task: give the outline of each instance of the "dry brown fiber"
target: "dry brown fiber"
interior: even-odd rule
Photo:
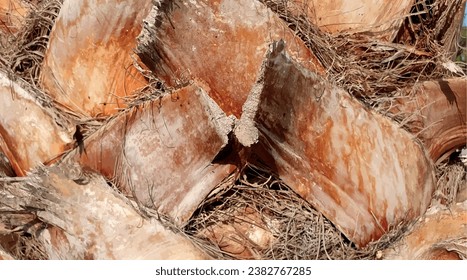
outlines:
[[[428,24],[434,24],[433,33],[427,32],[417,36],[420,42],[428,42],[427,45],[416,46],[422,50],[408,49],[401,45],[394,45],[382,42],[373,43],[364,35],[354,35],[350,39],[341,35],[333,36],[314,30],[312,25],[302,25],[303,19],[293,19],[303,30],[299,32],[311,48],[317,48],[316,53],[321,55],[322,61],[327,61],[330,71],[330,78],[335,80],[357,96],[363,96],[363,100],[372,106],[378,106],[382,100],[386,101],[385,97],[391,97],[397,88],[408,86],[419,80],[456,76],[461,74],[450,72],[441,66],[448,54],[445,50],[428,39],[443,35],[435,33],[441,29],[435,24],[445,24],[446,14],[439,14],[438,18],[443,20],[432,19]],[[6,65],[15,70],[16,74],[23,75],[32,82],[38,74],[36,66],[31,66],[23,59],[31,59],[33,65],[39,65],[39,56],[29,55],[24,56],[18,55],[12,55],[14,62],[7,61]],[[447,10],[451,9],[460,3],[459,1],[439,1],[440,5],[444,3],[449,4]],[[388,60],[389,69],[382,69],[378,61]],[[410,72],[409,78],[399,79],[404,72]],[[295,255],[291,252],[288,258],[303,257],[300,253]],[[326,52],[337,57],[333,60],[328,60]],[[399,61],[396,59],[392,60],[398,52],[403,59]],[[448,201],[452,201],[452,191],[446,191],[450,195]],[[367,63],[362,65],[362,58],[367,59]],[[420,57],[427,58],[420,62],[417,62]],[[388,77],[392,82],[387,82],[383,77]],[[284,18],[288,17],[286,13],[280,15]],[[455,183],[453,188],[459,187]],[[21,45],[17,50],[22,50]],[[286,247],[291,244],[286,242]],[[457,169],[458,174],[463,175]]]

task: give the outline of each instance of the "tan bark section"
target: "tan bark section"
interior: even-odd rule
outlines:
[[[0,0],[0,33],[11,34],[15,34],[22,26],[25,20],[26,15],[29,11],[29,7],[23,1],[19,0]]]
[[[3,138],[2,134],[0,132],[0,158],[1,156],[0,163],[0,175],[4,176],[13,177],[16,175],[23,176],[25,175],[25,172],[20,166],[14,155],[7,144]]]
[[[389,249],[385,250],[382,255],[384,259],[467,259],[467,201],[455,205],[448,209],[443,206],[435,206],[429,209],[425,215],[420,218],[408,234],[400,241]]]
[[[114,178],[125,194],[134,195],[140,202],[149,207],[154,207],[162,213],[170,216],[179,224],[185,223],[208,193],[235,169],[235,165],[221,165],[213,162],[218,154],[228,144],[228,137],[233,125],[233,119],[226,116],[202,88],[194,84],[155,100],[146,102],[118,116],[85,141],[86,152],[79,157],[83,165],[98,171],[110,179]]]
[[[422,83],[416,88],[415,93],[399,100],[393,111],[395,114],[402,113],[409,116],[404,122],[409,122],[414,134],[423,142],[429,153],[433,161],[442,161],[453,152],[456,148],[460,148],[465,145],[467,137],[467,78],[456,78],[447,80],[433,81],[429,81]]]
[[[371,33],[373,38],[378,38],[389,41],[392,41],[396,35],[404,19],[404,16],[409,14],[414,1],[410,0],[354,0],[350,1],[346,0],[330,0],[326,1],[310,0],[292,0],[286,1],[289,9],[295,15],[303,14],[307,15],[310,22],[314,23],[324,31],[332,33],[345,32],[352,33],[363,32],[367,32]]]
[[[261,76],[244,106],[244,112],[234,132],[240,142],[248,146],[255,142],[255,133],[251,133],[256,125],[259,132],[258,144],[251,149],[278,174],[288,185],[330,219],[348,238],[360,246],[366,245],[369,241],[377,239],[392,225],[410,221],[423,213],[428,206],[435,184],[431,163],[420,146],[413,141],[411,136],[387,119],[369,111],[345,92],[334,87],[314,73],[306,70],[285,54],[280,41],[264,63]]]
[[[0,260],[14,260],[14,259],[11,255],[6,252],[0,247]]]
[[[298,37],[294,35],[287,25],[263,4],[257,1],[243,0],[197,0],[193,1],[162,1],[154,7],[149,16],[145,19],[147,23],[138,39],[139,41],[137,52],[143,61],[153,72],[170,86],[174,86],[185,83],[189,80],[195,78],[205,82],[209,88],[208,93],[227,115],[234,114],[238,119],[241,113],[241,109],[254,82],[269,44],[274,40],[284,39],[288,44],[290,53],[306,67],[320,72],[324,72],[318,61]]]
[[[39,219],[51,225],[47,229],[37,232],[38,238],[44,246],[47,256],[52,259],[204,259],[208,257],[194,246],[190,240],[164,227],[159,221],[144,219],[138,214],[128,200],[114,191],[106,182],[103,177],[97,174],[81,173],[78,166],[63,165],[40,171],[38,175],[34,175],[27,179],[27,183],[16,183],[6,184],[5,188],[1,190],[2,195],[10,194],[11,198],[2,201],[14,209],[24,207],[36,207]],[[21,194],[22,196],[11,197],[11,194]]]
[[[67,149],[67,145],[72,142],[73,127],[68,127],[66,122],[60,122],[60,117],[55,112],[53,108],[46,108],[42,106],[39,99],[18,83],[9,79],[7,74],[0,71],[0,103],[5,110],[0,110],[0,148],[8,158],[13,168],[17,175],[22,176],[29,170],[61,153]]]
[[[460,29],[462,26],[465,15],[465,11],[467,0],[458,0],[457,5],[452,7],[447,16],[440,18],[444,23],[444,25],[438,25],[437,32],[442,35],[441,41],[444,46],[445,50],[450,52],[454,55],[450,59],[455,60],[457,55],[456,53],[458,49]],[[444,0],[443,4],[445,6],[452,0]],[[449,21],[452,20],[452,22]]]
[[[119,98],[131,95],[135,90],[147,84],[144,78],[133,66],[134,61],[131,56],[136,44],[136,37],[140,32],[143,19],[151,9],[152,1],[148,0],[129,1],[77,0],[69,0],[64,2],[50,36],[49,44],[45,57],[40,79],[43,87],[60,103],[78,113],[88,116],[111,115],[119,108],[124,108],[126,104]]]

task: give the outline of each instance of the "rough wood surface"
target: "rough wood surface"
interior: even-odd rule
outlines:
[[[0,110],[0,148],[9,160],[14,170],[18,176],[24,176],[27,171],[65,151],[72,140],[74,126],[73,126],[49,104],[45,104],[42,100],[26,87],[24,87],[19,83],[11,80],[5,72],[0,71],[0,103],[6,110]]]
[[[236,168],[230,164],[223,165],[214,163],[215,158],[228,143],[228,137],[233,125],[233,118],[227,117],[199,85],[194,84],[157,99],[146,102],[118,116],[85,141],[86,153],[79,155],[76,150],[72,156],[79,157],[83,165],[98,171],[110,179],[113,179],[125,194],[136,197],[143,205],[155,208],[163,214],[170,216],[176,223],[181,225],[187,221],[207,194]]]
[[[59,103],[82,115],[91,117],[114,114],[117,109],[127,106],[120,98],[131,95],[133,91],[147,84],[144,78],[133,65],[134,60],[131,56],[136,45],[136,37],[140,32],[143,18],[149,13],[152,4],[150,0],[125,1],[81,0],[65,0],[51,34],[41,73],[41,84],[53,97]]]
[[[241,108],[255,80],[265,54],[270,43],[274,40],[284,39],[288,44],[290,53],[306,67],[324,73],[323,69],[317,59],[298,37],[291,31],[283,21],[263,4],[258,1],[244,0],[198,0],[192,1],[178,0],[176,1],[160,1],[153,8],[150,14],[145,20],[145,24],[143,30],[138,38],[138,46],[136,51],[143,61],[153,72],[170,86],[175,86],[185,83],[191,79],[198,79],[204,82],[208,93],[227,115],[233,114],[239,119],[241,112]]]
[[[263,66],[263,72],[244,106],[244,112],[235,133],[240,142],[247,146],[257,142],[252,148],[253,152],[275,172],[293,189],[325,215],[351,240],[360,246],[377,239],[392,225],[410,221],[423,213],[428,206],[435,186],[432,164],[420,146],[414,142],[411,136],[387,119],[370,111],[353,99],[344,91],[334,87],[314,73],[301,66],[287,55],[279,42],[271,50]],[[248,133],[249,137],[245,137],[244,132],[253,130],[256,126],[259,137],[255,142],[254,134]],[[245,114],[249,109],[255,114]]]
[[[96,174],[83,172],[77,164],[68,165],[62,164],[62,166],[39,170],[39,172],[16,182],[5,183],[4,188],[0,189],[1,210],[7,209],[11,211],[28,211],[35,212],[39,220],[45,222],[48,226],[36,232],[40,241],[44,247],[46,255],[52,259],[207,259],[206,255],[196,248],[189,239],[168,229],[156,220],[142,218],[128,200],[119,194],[109,186],[102,176]]]
[[[338,33],[342,32],[351,33],[364,32],[371,35],[375,39],[377,38],[392,42],[405,18],[401,15],[408,15],[413,4],[413,0],[355,0],[351,1],[343,0],[319,1],[315,0],[297,0],[281,1],[261,0],[264,2],[275,3],[270,5],[286,3],[286,7],[294,16],[305,15],[314,24],[324,31],[332,33]]]

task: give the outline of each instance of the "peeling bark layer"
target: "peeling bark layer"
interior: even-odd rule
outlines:
[[[227,144],[229,134],[233,125],[233,118],[227,117],[202,89],[195,85],[191,85],[168,95],[134,108],[117,117],[85,141],[86,152],[81,155],[80,160],[84,166],[97,170],[109,178],[115,178],[118,184],[127,195],[135,195],[138,200],[148,207],[154,207],[164,214],[168,215],[179,224],[186,222],[198,205],[213,188],[236,168],[232,165],[213,164],[214,159]]]
[[[17,175],[22,176],[31,169],[63,152],[68,148],[68,144],[72,142],[72,128],[64,121],[62,117],[55,113],[54,108],[47,108],[42,105],[39,99],[18,83],[9,79],[7,74],[0,71],[0,100],[3,110],[0,110],[0,148],[9,160],[13,168]]]
[[[260,2],[247,0],[205,0],[185,1],[159,1],[145,20],[144,28],[138,39],[137,52],[143,62],[153,71],[156,76],[161,78],[170,86],[177,86],[184,83],[193,78],[203,81],[206,85],[207,91],[214,100],[224,111],[228,115],[232,114],[239,118],[241,113],[241,108],[254,82],[269,44],[274,40],[284,39],[288,44],[290,53],[306,67],[318,71],[323,71],[317,59],[279,18]]]
[[[259,142],[251,147],[262,161],[268,164],[288,185],[325,215],[351,240],[360,246],[366,245],[369,241],[378,239],[391,225],[409,221],[423,213],[428,206],[435,185],[432,165],[421,148],[412,140],[411,136],[386,119],[369,111],[345,92],[332,86],[323,79],[299,65],[289,57],[276,45],[268,56],[261,76],[244,106],[244,112],[235,133],[240,142],[247,146]],[[255,134],[243,132],[250,131],[255,123],[260,135],[255,142]]]
[[[124,109],[125,105],[121,98],[132,94],[133,91],[146,85],[144,78],[133,66],[134,60],[131,56],[136,44],[136,36],[140,33],[142,20],[149,13],[152,4],[150,0],[125,1],[81,0],[66,0],[63,4],[51,34],[41,73],[41,84],[54,98],[58,102],[78,113],[87,116],[112,115],[119,107]]]

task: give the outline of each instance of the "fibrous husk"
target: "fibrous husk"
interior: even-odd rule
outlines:
[[[405,228],[397,224],[392,232],[390,226],[381,230],[381,238],[363,249],[359,249],[342,234],[337,223],[335,225],[300,197],[280,180],[270,175],[278,170],[266,169],[267,175],[263,174],[261,179],[248,177],[233,177],[229,184],[223,184],[224,190],[216,189],[200,207],[186,229],[195,241],[215,258],[299,259],[326,258],[337,259],[377,258],[382,256],[381,251],[400,237]],[[460,9],[455,10],[466,1],[440,1],[431,7],[430,13],[417,14],[421,17],[420,23],[413,24],[414,14],[406,17],[398,35],[393,42],[377,40],[365,33],[349,35],[343,34],[330,35],[321,31],[302,15],[298,14],[291,15],[286,6],[268,6],[287,23],[283,24],[274,19],[280,28],[270,34],[266,32],[253,32],[252,38],[266,38],[261,46],[244,44],[251,50],[255,49],[261,63],[269,39],[278,32],[282,36],[289,36],[294,43],[300,43],[293,33],[297,34],[314,53],[327,72],[321,71],[328,79],[343,87],[378,112],[387,113],[385,105],[399,94],[406,94],[419,81],[464,75],[458,66],[447,60],[452,52],[452,31],[459,19]],[[121,134],[128,133],[128,121],[150,112],[156,115],[160,107],[155,106],[161,99],[153,94],[153,85],[161,93],[167,94],[163,80],[149,72],[153,84],[146,86],[142,96],[133,93],[130,108],[115,117],[124,120],[121,124],[122,131],[114,130],[106,134],[104,130],[112,128],[111,124],[102,127],[93,137],[97,138],[108,135],[105,141],[86,140],[86,151],[79,155],[79,148],[72,153],[80,157],[82,162],[89,161],[88,155],[96,159],[92,167],[104,172],[101,165],[106,165],[108,178],[120,177],[120,184],[132,176],[131,165],[126,166],[123,173],[120,167],[130,157],[135,147],[152,147],[150,139],[138,138],[138,134],[148,130],[138,128],[129,143],[133,147],[128,148],[127,138]],[[116,255],[109,255],[113,248],[98,242],[83,249],[69,240],[75,240],[60,228],[34,219],[37,213],[42,213],[41,218],[52,216],[43,212],[40,205],[25,203],[34,207],[14,211],[27,211],[21,219],[33,221],[33,230],[25,230],[25,222],[5,221],[7,231],[17,230],[16,226],[20,226],[20,235],[9,231],[8,236],[20,240],[15,247],[18,253],[12,254],[16,258],[117,258],[134,257],[146,249],[126,255],[119,248]],[[193,32],[189,34],[201,42],[199,46],[185,45],[187,40],[179,39],[177,46],[188,47],[181,52],[185,56],[179,66],[170,69],[173,73],[166,78],[170,85],[178,89],[191,84],[190,79],[202,76],[198,86],[204,88],[208,94],[212,94],[213,85],[222,90],[226,84],[233,85],[233,93],[244,92],[244,99],[248,92],[235,86],[237,82],[243,87],[243,80],[231,77],[236,74],[245,74],[252,82],[257,76],[255,71],[229,70],[225,76],[217,75],[219,66],[229,66],[234,59],[227,59],[221,55],[217,64],[211,65],[208,60],[191,54],[206,46],[217,47],[214,37],[211,45],[202,36],[216,36],[209,30],[200,33]],[[57,9],[53,8],[49,15],[42,14],[45,25],[37,29],[29,25],[26,34],[15,42],[19,42],[15,51],[5,53],[1,50],[0,63],[1,67],[12,69],[32,83],[36,83],[40,70],[39,65]],[[437,197],[447,196],[443,203],[452,204],[455,199],[453,194],[462,181],[458,168],[451,172],[439,173]],[[84,198],[86,209],[80,208],[73,213],[89,219],[79,225],[84,227],[97,216],[106,223],[105,218],[92,211],[95,201]],[[163,10],[154,23],[160,24],[163,19],[167,33],[180,31],[171,13]],[[438,242],[433,248],[443,248],[451,251],[462,250],[466,240],[456,238]],[[77,184],[86,183],[89,178],[85,176],[59,182],[74,191],[78,189]],[[254,6],[250,13],[265,11],[258,3],[220,1],[224,4]],[[191,73],[192,65],[202,68],[213,67],[205,76]],[[200,193],[184,216],[185,221],[206,193]],[[210,191],[215,182],[229,174],[231,166],[227,166],[223,175],[211,180],[206,192]],[[16,189],[37,190],[26,183],[16,182]],[[202,162],[209,166],[219,154],[214,152]],[[92,235],[94,229],[86,232],[81,237],[95,242],[96,237]],[[131,221],[121,219],[117,223],[134,225],[133,221],[140,218],[134,214]],[[97,153],[105,151],[114,161],[107,161]],[[171,255],[176,245],[164,251],[169,255],[155,255],[164,258]],[[211,76],[220,80],[221,86],[206,80]],[[201,21],[208,18],[202,9],[197,18]],[[226,44],[225,49],[235,48],[224,37],[222,43]],[[245,13],[236,13],[240,23],[245,20]],[[220,94],[216,100],[220,103],[229,101]],[[151,182],[142,184],[146,192],[150,191]],[[75,196],[66,201],[72,204],[81,199]],[[152,211],[144,208],[149,205],[139,205],[139,211]],[[134,185],[127,194],[136,196]],[[40,231],[44,232],[38,240],[33,234]],[[143,171],[141,179],[155,170]],[[85,188],[88,193],[95,192],[94,186]],[[107,205],[113,212],[118,212],[114,205]],[[63,212],[58,212],[59,219],[68,215]],[[309,55],[314,55],[303,47],[298,47]],[[113,196],[105,190],[102,197]],[[265,14],[269,20],[272,14],[267,10]],[[84,132],[89,135],[95,129],[89,129]],[[178,95],[165,95],[166,100]],[[107,140],[105,148],[98,146]],[[100,178],[102,184],[98,189],[104,189],[105,185]],[[77,230],[70,235],[80,236]],[[165,177],[170,183],[171,173]],[[164,129],[161,122],[156,128]],[[252,84],[245,83],[249,91]],[[247,60],[258,62],[245,55]],[[59,189],[66,194],[69,189]],[[172,150],[168,147],[161,154]],[[124,231],[127,236],[135,233]],[[190,1],[189,5],[202,1]],[[162,167],[157,175],[166,170]],[[122,203],[111,200],[118,206]],[[189,64],[184,58],[193,60]],[[236,109],[239,117],[239,105],[232,112]],[[221,141],[224,149],[226,141]],[[423,19],[422,14],[430,15]],[[303,224],[311,225],[304,229]],[[147,125],[152,129],[150,120]],[[20,199],[22,194],[15,193]],[[11,197],[1,196],[4,200]],[[30,30],[39,30],[36,34]],[[279,3],[279,1],[262,1]],[[114,213],[104,212],[110,216]],[[222,246],[227,244],[231,249]],[[58,1],[42,1],[49,3]],[[207,53],[202,49],[199,53]],[[402,87],[409,90],[401,91]],[[185,173],[178,171],[177,175]],[[41,195],[47,192],[39,191]],[[118,195],[124,201],[131,203]]]
[[[445,66],[452,63],[451,58],[454,51],[451,47],[453,38],[448,39],[444,37],[456,34],[462,20],[460,16],[464,0],[449,1],[445,0],[436,1],[431,10],[429,19],[416,29],[412,31],[413,35],[411,39],[404,40],[400,38],[392,42],[378,40],[364,33],[346,34],[328,34],[317,28],[307,16],[305,11],[301,14],[290,11],[286,1],[268,1],[263,2],[288,23],[290,28],[299,36],[318,59],[325,69],[329,80],[333,81],[353,95],[358,97],[369,106],[376,107],[380,102],[393,97],[401,88],[413,86],[417,82],[465,75],[458,66],[449,67]],[[444,33],[447,29],[449,29],[449,33]],[[410,19],[410,14],[405,16]]]
[[[41,66],[49,40],[49,35],[60,10],[63,0],[49,0],[45,1],[39,1],[35,4],[31,4],[26,20],[22,27],[18,32],[7,37],[7,42],[0,46],[0,68],[12,70],[16,75],[21,77],[32,85],[37,85],[38,83]]]
[[[197,211],[183,230],[202,248],[215,259],[253,259],[268,260],[277,259],[285,260],[348,259],[377,259],[382,251],[400,238],[405,231],[405,227],[399,226],[390,229],[377,241],[370,243],[367,247],[359,249],[351,242],[324,216],[277,177],[271,175],[271,170],[264,166],[258,166],[248,165],[236,180],[234,176],[229,177],[216,188],[199,207]]]
[[[21,28],[24,23],[30,8],[24,1],[20,0],[0,0],[0,36],[0,45],[8,43],[1,40],[9,35],[13,35],[17,33]]]
[[[438,203],[450,207],[458,202],[462,202],[467,200],[467,168],[460,163],[455,161],[453,162],[447,161],[440,163],[436,165],[437,185],[437,189],[434,194],[433,199]]]
[[[268,174],[269,170],[249,165],[244,171],[237,181],[233,176],[229,178],[215,189],[200,206],[197,212],[185,228],[186,232],[191,235],[214,257],[218,259],[346,259],[355,258],[360,254],[357,250],[321,213],[317,211],[281,181]]]

